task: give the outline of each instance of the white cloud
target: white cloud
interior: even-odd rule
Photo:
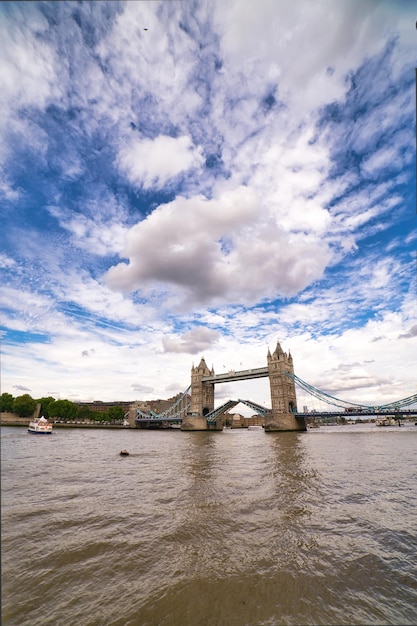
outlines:
[[[45,135],[30,118],[19,114],[22,109],[43,108],[55,98],[59,98],[61,92],[60,83],[57,79],[57,59],[55,51],[44,39],[42,35],[47,31],[48,25],[46,20],[32,3],[24,6],[14,3],[8,3],[9,19],[0,19],[0,90],[2,106],[0,108],[0,163],[6,163],[8,158],[13,158],[13,153],[10,149],[9,142],[11,138],[24,145],[29,149],[33,146],[42,155],[45,148]],[[7,198],[15,198],[18,191],[6,185]]]
[[[367,2],[333,2],[327,1],[316,3],[300,0],[295,3],[277,3],[272,0],[262,0],[255,5],[249,0],[236,0],[225,4],[216,4],[216,25],[222,35],[222,45],[228,61],[246,67],[257,63],[279,81],[281,90],[291,104],[292,112],[310,110],[343,97],[345,92],[345,74],[362,63],[364,46],[370,55],[380,51],[383,44],[381,33],[386,26],[383,7]],[[392,26],[394,32],[396,20],[394,15]]]
[[[397,150],[394,146],[389,146],[375,152],[363,163],[361,168],[364,175],[371,178],[375,178],[380,176],[382,170],[395,167],[398,168],[400,165],[397,160],[399,155]]]
[[[203,162],[200,148],[194,148],[190,136],[183,136],[176,138],[168,136],[159,136],[154,139],[131,140],[128,145],[121,146],[119,153],[119,165],[122,171],[126,173],[130,181],[147,189],[152,187],[159,188],[180,174],[192,168],[199,168]]]
[[[1,253],[0,254],[0,269],[12,268],[12,267],[16,266],[16,261],[5,254]]]
[[[110,112],[121,130],[126,119],[146,121],[156,129],[178,127],[185,127],[184,119],[190,119],[195,116],[202,103],[202,99],[190,81],[190,76],[199,57],[199,42],[190,38],[186,32],[179,27],[183,7],[169,3],[151,2],[153,3],[125,3],[112,22],[112,27],[98,44],[97,49],[102,64],[106,67],[114,89],[100,90],[98,97],[106,117]],[[126,139],[126,133],[121,133],[122,141]],[[144,23],[149,30],[144,32]],[[117,100],[117,108],[113,105]]]
[[[232,192],[227,192],[217,199],[208,200],[201,197],[188,199],[178,198],[173,202],[159,207],[149,217],[132,228],[127,236],[127,244],[122,254],[129,259],[129,263],[121,263],[109,270],[105,279],[111,288],[127,291],[140,290],[147,286],[154,287],[160,282],[185,290],[184,297],[189,306],[196,303],[229,301],[250,302],[267,296],[282,295],[293,295],[321,276],[330,258],[327,246],[313,236],[302,234],[289,234],[271,221],[265,225],[260,220],[262,210],[255,194],[251,189],[241,187]]]
[[[139,394],[141,399],[144,395],[148,396],[148,395],[153,393],[154,389],[151,387],[145,385],[137,384],[132,384],[131,387],[132,392],[136,395]]]
[[[393,118],[398,126],[404,123],[414,108],[412,91],[411,89],[404,92],[391,94],[388,99],[385,94],[380,95],[380,100],[375,102],[373,106],[357,121],[351,135],[352,146],[354,150],[360,153],[368,153],[377,146],[382,133],[390,135],[392,126]],[[412,140],[412,132],[410,132],[408,141]]]
[[[2,69],[0,77],[0,90],[3,100],[11,108],[31,105],[44,106],[50,97],[59,93],[57,86],[55,70],[56,57],[53,49],[43,40],[41,35],[46,32],[48,25],[46,20],[35,6],[28,5],[23,7],[17,4],[10,5],[12,20],[0,19],[0,49]],[[9,109],[1,107],[1,116]],[[20,80],[15,80],[18,75]]]
[[[3,181],[0,181],[0,193],[6,201],[9,200],[17,200],[19,197],[19,192],[11,187],[9,183],[5,180],[1,180]]]
[[[296,374],[310,384],[332,395],[349,401],[371,405],[388,403],[416,393],[415,378],[409,369],[408,356],[413,349],[411,342],[417,342],[415,337],[402,341],[397,340],[398,330],[408,323],[402,311],[393,315],[389,312],[378,320],[372,320],[360,328],[347,330],[339,334],[317,337],[306,334],[295,336],[288,340],[294,360]],[[319,402],[301,390],[297,388],[298,405],[306,404],[311,408],[320,408]],[[329,410],[328,406],[324,403],[320,407]]]
[[[50,310],[53,302],[51,297],[43,294],[39,294],[28,289],[19,289],[4,285],[0,289],[0,303],[3,313],[3,323],[9,328],[20,331],[45,332],[45,318]]]
[[[196,327],[182,335],[171,337],[163,337],[162,341],[164,352],[184,353],[193,354],[201,353],[212,346],[219,339],[219,332],[205,327]]]
[[[221,198],[210,200],[201,196],[188,199],[179,197],[174,202],[160,206],[149,216],[130,230],[126,238],[126,245],[121,254],[130,260],[129,265],[122,263],[110,270],[107,275],[107,281],[111,287],[126,290],[134,290],[140,288],[146,282],[163,282],[194,287],[201,290],[210,289],[212,281],[222,280],[219,270],[227,255],[222,253],[220,239],[227,237],[233,238],[235,234],[255,221],[259,208],[259,203],[253,191],[242,187],[231,192],[225,192]]]
[[[66,211],[56,206],[50,206],[48,209],[51,215],[57,219],[61,227],[71,233],[75,245],[95,255],[106,255],[118,253],[123,246],[127,230],[120,220],[121,215],[111,216],[106,215],[107,211],[103,210],[103,207],[98,207],[98,211],[95,216],[89,217],[88,215]]]

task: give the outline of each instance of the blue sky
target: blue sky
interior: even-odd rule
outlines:
[[[216,372],[266,366],[267,351],[278,342],[293,355],[296,375],[328,393],[355,402],[383,404],[417,393],[415,75],[417,42],[416,15],[411,2],[358,1],[202,0],[182,2],[9,2],[0,4],[0,185],[2,237],[0,256],[1,294],[1,392],[83,400],[132,400],[170,397],[189,386],[191,366],[203,356]],[[269,404],[268,381],[216,386],[216,403],[238,396]],[[298,404],[316,408],[313,400],[298,392]]]

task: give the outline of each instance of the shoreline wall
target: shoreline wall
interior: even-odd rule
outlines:
[[[30,421],[31,421],[32,417],[21,417],[16,414],[8,412],[0,412],[0,425],[11,425],[28,426]]]

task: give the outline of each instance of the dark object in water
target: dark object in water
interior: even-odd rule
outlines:
[[[123,450],[121,450],[120,453],[121,456],[129,456],[129,452],[125,449]]]

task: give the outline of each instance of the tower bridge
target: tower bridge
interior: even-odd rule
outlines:
[[[226,410],[214,409],[215,385],[219,383],[232,382],[264,377],[269,377],[271,400],[271,409],[265,411],[265,432],[280,431],[306,431],[306,417],[297,415],[297,409],[294,379],[286,375],[295,373],[291,354],[283,351],[278,341],[272,355],[268,348],[267,367],[235,371],[216,375],[213,369],[209,369],[203,357],[198,366],[192,368],[191,377],[191,411],[182,420],[182,430],[223,430],[223,415]]]
[[[368,406],[339,399],[310,385],[295,375],[292,356],[284,352],[278,342],[272,354],[268,349],[266,367],[256,368],[237,371],[232,370],[226,373],[215,374],[214,369],[209,369],[203,356],[198,366],[192,366],[190,386],[184,391],[168,409],[159,414],[151,410],[146,412],[137,407],[132,408],[136,425],[149,427],[162,424],[178,424],[183,431],[222,430],[228,411],[238,404],[245,404],[264,417],[265,423],[264,428],[265,432],[284,431],[306,431],[306,417],[332,416],[344,414],[365,415],[379,415],[388,412],[399,417],[402,408],[417,403],[417,394],[396,402],[378,406]],[[270,386],[271,408],[267,408],[249,400],[230,400],[215,409],[215,385],[260,378],[268,377]],[[309,394],[337,408],[330,411],[309,414],[298,412],[295,387],[296,384]],[[417,415],[417,410],[407,409],[408,415]]]
[[[138,425],[146,423],[150,424],[164,421],[181,423],[181,430],[187,431],[210,430],[222,430],[226,411],[240,403],[247,404],[265,416],[265,432],[280,431],[306,431],[306,421],[304,415],[297,415],[297,409],[294,379],[286,374],[294,374],[293,360],[290,353],[285,353],[278,342],[275,350],[271,353],[269,349],[267,355],[267,366],[219,374],[215,374],[214,369],[209,369],[203,356],[198,365],[191,370],[191,385],[170,409],[159,415],[152,412],[146,413],[137,408],[135,421]],[[261,378],[269,377],[271,400],[271,408],[267,409],[249,401],[237,400],[231,400],[221,407],[215,408],[215,384]]]

